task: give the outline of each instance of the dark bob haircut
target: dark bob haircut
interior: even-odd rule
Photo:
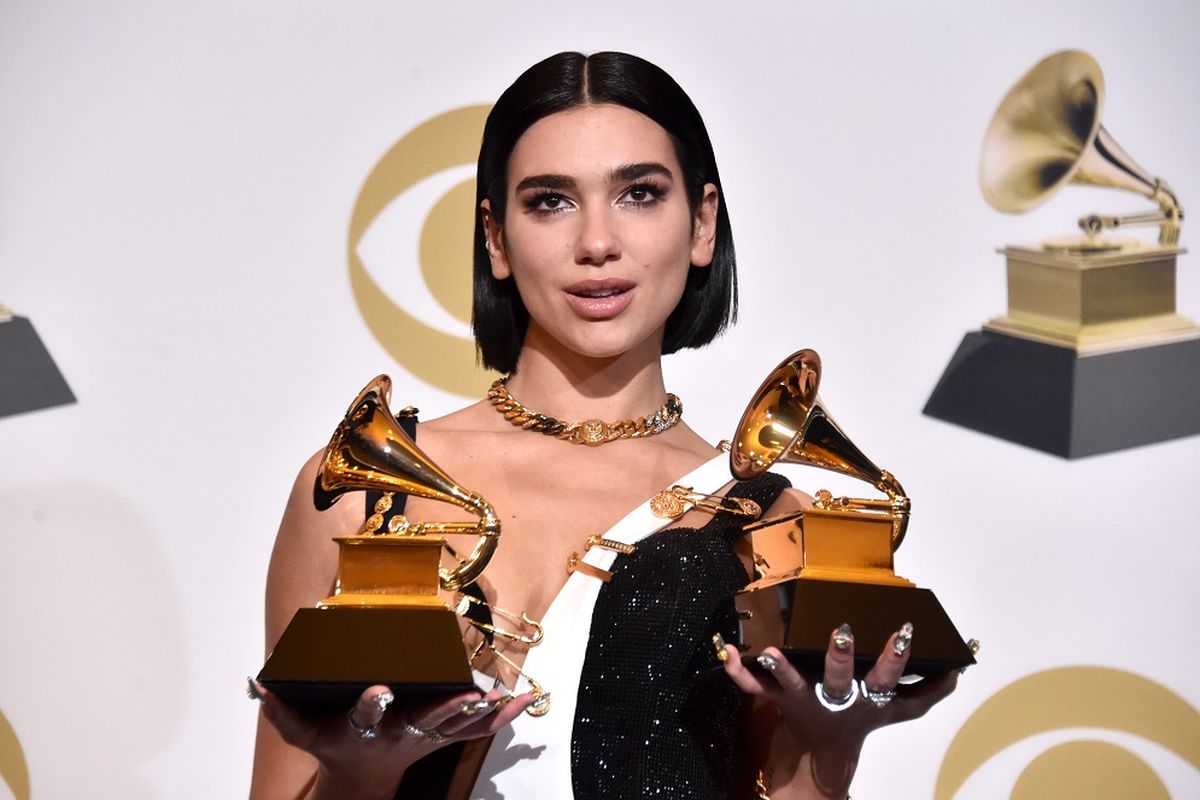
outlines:
[[[557,112],[591,104],[615,104],[637,111],[659,124],[669,134],[681,166],[689,204],[694,213],[707,182],[716,185],[719,198],[714,257],[707,269],[690,269],[682,298],[666,322],[662,353],[707,345],[736,318],[737,296],[734,249],[728,211],[712,147],[704,122],[690,98],[665,71],[644,59],[618,52],[602,52],[588,56],[575,52],[564,52],[550,57],[529,68],[500,96],[486,121],[477,168],[477,189],[475,211],[473,306],[472,325],[481,364],[506,374],[514,370],[530,319],[512,277],[497,281],[492,275],[479,206],[486,197],[497,222],[504,223],[508,160],[520,136],[537,121]]]

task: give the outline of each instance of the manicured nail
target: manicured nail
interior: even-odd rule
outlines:
[[[756,659],[757,663],[763,668],[769,672],[775,672],[779,665],[778,659],[767,653],[762,653]]]
[[[834,645],[836,649],[843,652],[849,649],[854,642],[854,638],[851,626],[847,623],[842,623],[835,632],[833,639]]]
[[[252,677],[247,677],[247,686],[246,693],[249,699],[258,701],[265,704],[266,699],[256,681]]]
[[[460,713],[465,716],[471,716],[492,711],[503,698],[497,698],[493,700],[488,700],[484,699],[465,703],[460,707]]]
[[[897,633],[894,641],[893,648],[895,655],[900,656],[909,648],[914,633],[914,629],[911,623],[905,622],[901,627]]]
[[[716,656],[719,661],[723,663],[727,662],[729,657],[726,648],[726,643],[723,637],[720,633],[717,633],[712,636],[712,641],[716,652]]]
[[[395,700],[394,694],[389,689],[375,696],[374,701],[377,705],[381,713],[386,712],[388,708]]]

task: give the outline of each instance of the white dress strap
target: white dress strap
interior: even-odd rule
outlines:
[[[541,718],[523,714],[494,738],[471,795],[472,800],[524,800],[541,797],[569,800],[573,797],[570,750],[581,670],[589,638],[593,610],[603,582],[576,570],[557,594],[543,618],[544,639],[528,653],[523,669],[552,694],[551,711]],[[603,538],[631,545],[664,527],[664,521],[652,513],[648,499],[613,526]],[[704,493],[716,493],[730,478],[727,457],[722,453],[675,481]],[[591,547],[581,560],[603,570],[609,570],[619,554],[603,547]],[[528,687],[518,684],[518,691],[527,691]]]

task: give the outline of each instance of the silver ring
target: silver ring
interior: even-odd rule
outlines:
[[[404,728],[405,732],[417,738],[428,739],[431,743],[438,744],[446,741],[450,738],[437,731],[436,727],[426,730],[418,727],[408,721],[404,721]]]
[[[858,683],[852,680],[847,694],[842,698],[832,698],[826,693],[822,682],[815,683],[814,692],[817,699],[823,707],[832,712],[840,712],[849,708],[857,701],[859,694]]]
[[[360,726],[354,718],[354,709],[352,708],[347,716],[347,721],[350,727],[358,737],[365,740],[377,739],[382,719],[374,725],[366,726]]]
[[[861,682],[861,691],[864,697],[869,701],[877,708],[882,708],[889,704],[897,695],[897,691],[895,688],[884,690],[874,690],[869,687],[864,678]]]

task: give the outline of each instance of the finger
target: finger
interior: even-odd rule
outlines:
[[[452,736],[469,726],[477,723],[509,702],[512,694],[496,689],[487,693],[481,700],[467,700],[460,704],[458,713],[439,724],[437,729],[442,735]]]
[[[769,673],[779,688],[789,692],[794,692],[807,689],[809,684],[804,678],[791,664],[778,648],[769,647],[764,649],[757,659],[758,663]]]
[[[909,658],[914,632],[913,626],[909,623],[904,623],[898,631],[891,636],[875,664],[864,680],[868,687],[875,690],[889,690],[895,688],[903,674]]]
[[[744,692],[751,695],[765,695],[765,689],[760,679],[749,671],[742,662],[740,653],[734,645],[726,645],[725,650],[726,657],[723,664],[724,670],[736,686]]]
[[[893,712],[896,722],[911,720],[921,717],[931,708],[955,690],[959,676],[958,671],[952,670],[944,674],[925,678],[919,682],[905,687],[892,705],[896,708]]]
[[[825,667],[822,684],[829,697],[844,697],[849,695],[854,677],[854,636],[849,623],[844,623],[832,632],[825,659]]]
[[[457,735],[458,739],[468,739],[494,735],[501,729],[511,723],[534,702],[535,696],[532,692],[518,695],[509,695],[501,700],[494,712],[489,714],[477,722],[473,722],[459,731]]]
[[[386,685],[375,685],[365,689],[348,714],[347,734],[363,739],[373,739],[377,737],[379,727],[382,725],[387,709],[395,700],[394,695]]]
[[[317,730],[311,722],[300,715],[284,703],[274,693],[255,682],[263,716],[274,726],[286,743],[302,749],[308,749],[316,738]]]
[[[473,689],[468,691],[441,697],[432,703],[419,708],[412,709],[407,715],[408,722],[417,728],[426,731],[437,730],[443,723],[461,713],[462,708],[465,703],[479,700],[483,694],[479,689]]]

